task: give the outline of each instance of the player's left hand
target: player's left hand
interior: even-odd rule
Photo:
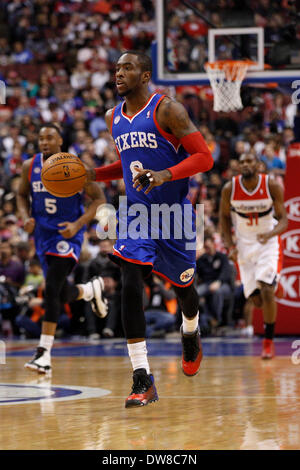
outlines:
[[[74,222],[63,222],[58,224],[58,226],[65,227],[64,229],[59,230],[59,233],[65,238],[71,238],[77,233],[79,229],[77,225],[76,221]]]
[[[257,236],[257,240],[262,244],[268,243],[266,242],[269,240],[270,236],[267,234],[258,234]]]
[[[137,173],[133,179],[133,186],[137,191],[141,191],[144,187],[148,186],[144,194],[148,194],[154,187],[159,186],[170,180],[172,176],[168,170],[156,171],[148,169],[143,169],[135,167]]]

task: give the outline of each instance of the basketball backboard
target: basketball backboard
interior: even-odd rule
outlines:
[[[152,51],[154,70],[153,79],[154,83],[173,85],[196,84],[209,84],[209,80],[204,67],[205,63],[226,59],[231,60],[250,59],[255,63],[249,69],[243,84],[276,82],[288,84],[300,78],[300,27],[297,21],[297,12],[284,7],[285,2],[279,2],[278,9],[270,18],[262,18],[251,7],[244,11],[225,7],[226,2],[217,2],[223,5],[222,14],[215,13],[211,14],[206,2],[189,2],[177,0],[158,0],[156,8],[157,34],[157,42],[153,44]],[[254,1],[248,0],[248,6],[261,3],[266,6],[266,1]],[[200,11],[195,7],[200,4],[205,7]],[[212,27],[212,20],[215,20],[217,27]],[[278,24],[283,21],[284,26],[279,28]],[[210,12],[208,24],[205,20]]]

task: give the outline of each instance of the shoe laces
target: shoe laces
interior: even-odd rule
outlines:
[[[199,352],[198,332],[193,335],[189,335],[185,336],[183,334],[183,339],[182,343],[183,347],[183,352],[184,360],[188,362],[191,361],[195,361]]]
[[[147,392],[150,387],[151,387],[152,383],[150,376],[144,373],[134,373],[133,376],[132,394],[139,394]]]

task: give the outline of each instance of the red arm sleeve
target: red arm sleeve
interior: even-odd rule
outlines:
[[[123,177],[122,165],[120,160],[118,160],[118,161],[106,166],[98,168],[95,168],[96,177],[96,181],[108,182],[112,180],[122,179]]]
[[[187,152],[191,154],[191,155],[178,164],[173,166],[168,169],[172,175],[171,181],[186,178],[195,174],[199,172],[205,172],[210,170],[213,166],[214,162],[211,154],[200,132],[198,131],[185,136],[180,139],[181,144]]]

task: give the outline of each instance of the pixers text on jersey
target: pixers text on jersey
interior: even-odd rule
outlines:
[[[148,133],[141,131],[133,131],[131,132],[122,134],[117,137],[115,141],[117,148],[120,153],[123,151],[133,148],[158,148],[157,138],[154,133]]]

